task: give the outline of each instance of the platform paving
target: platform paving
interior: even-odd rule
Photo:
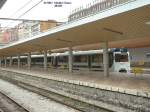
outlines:
[[[109,77],[105,77],[103,74],[103,72],[97,71],[89,71],[85,70],[81,71],[73,71],[73,73],[69,73],[68,70],[57,69],[53,69],[43,70],[43,68],[33,68],[30,70],[29,70],[25,68],[16,68],[12,67],[14,68],[0,68],[1,70],[5,70],[14,72],[26,74],[36,76],[45,78],[58,80],[73,83],[77,83],[77,84],[89,86],[94,87],[98,87],[106,89],[111,89],[114,91],[118,91],[125,92],[133,94],[137,94],[137,92],[150,93],[150,74],[137,74],[136,76],[132,73],[127,73],[129,74],[123,73],[113,73],[111,72]]]

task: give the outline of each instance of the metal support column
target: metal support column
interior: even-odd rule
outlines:
[[[91,68],[91,55],[89,55],[87,56],[88,62],[88,67],[90,71]]]
[[[29,70],[31,69],[31,53],[28,53],[27,61],[27,65]]]
[[[73,56],[72,49],[73,48],[69,47],[69,72],[72,72],[73,68]]]
[[[0,59],[0,67],[2,67],[2,59]]]
[[[20,55],[18,55],[18,68],[20,68]]]
[[[4,59],[5,63],[5,67],[7,67],[7,58],[5,57]]]
[[[103,58],[104,72],[104,76],[108,77],[109,75],[109,61],[108,48],[108,42],[106,42],[104,43],[103,54]]]
[[[44,66],[44,70],[47,70],[47,51],[44,51],[44,64],[43,62]]]
[[[12,56],[10,56],[10,61],[9,66],[12,67],[12,63],[13,59],[12,61]]]

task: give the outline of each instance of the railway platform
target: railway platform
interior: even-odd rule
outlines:
[[[68,70],[60,69],[53,69],[43,70],[43,68],[40,68],[36,67],[29,70],[26,68],[21,68],[13,67],[11,68],[0,68],[2,70],[10,71],[24,74],[31,75],[44,78],[53,79],[59,80],[67,82],[77,82],[93,86],[95,83],[95,85],[99,85],[104,88],[113,88],[116,90],[121,89],[119,90],[126,91],[127,91],[135,93],[139,91],[142,92],[146,92],[150,93],[150,74],[136,74],[136,75],[132,73],[119,73],[111,72],[109,77],[105,77],[103,74],[103,72],[97,71],[79,70],[74,70],[71,74]]]

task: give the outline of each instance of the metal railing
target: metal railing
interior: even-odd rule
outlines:
[[[67,21],[71,21],[85,17],[89,15],[94,14],[98,12],[102,11],[115,6],[121,4],[131,1],[132,0],[104,0],[106,1],[101,1],[95,4],[90,6],[90,7],[80,10],[70,15],[68,19],[70,19]]]

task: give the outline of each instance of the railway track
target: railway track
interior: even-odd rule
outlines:
[[[55,86],[55,82],[52,84],[50,84],[49,87],[48,86],[47,84],[46,87],[46,88],[45,87],[41,87],[37,84],[36,84],[37,86],[30,84],[31,83],[32,83],[31,79],[29,82],[26,80],[24,80],[22,76],[20,73],[19,76],[21,76],[19,79],[22,80],[22,78],[24,81],[23,82],[15,79],[10,79],[12,78],[6,77],[9,75],[5,75],[4,77],[0,75],[0,78],[4,80],[14,84],[15,85],[16,85],[24,89],[28,90],[32,92],[43,96],[56,102],[60,104],[66,105],[66,106],[76,110],[78,112],[113,112],[112,110],[102,107],[96,105],[91,103],[85,102],[87,101],[83,101],[79,99],[77,98],[79,97],[73,96],[75,97],[71,97],[72,95],[70,97],[69,93],[64,94],[64,92],[60,90],[58,89],[60,88],[54,87],[50,87],[50,85],[53,86]],[[52,91],[46,89],[47,87],[49,88],[53,89]],[[41,82],[47,83],[47,81],[43,81]],[[60,81],[61,85],[65,85],[61,82]],[[37,80],[36,78],[36,81],[39,81],[39,79]],[[61,89],[65,89],[64,87]],[[41,77],[40,80],[42,80]],[[37,83],[42,83],[40,82],[39,82]],[[57,91],[55,91],[56,88]],[[33,82],[35,84],[34,81]],[[60,92],[57,92],[58,91]]]
[[[0,76],[1,79],[5,80],[23,88],[41,95],[68,106],[80,111],[85,112],[130,112],[135,111],[146,112],[150,112],[149,108],[150,104],[149,100],[150,98],[148,93],[148,95],[139,93],[137,94],[130,93],[126,93],[126,91],[113,90],[109,90],[104,88],[100,88],[99,86],[93,87],[95,86],[84,85],[82,82],[81,84],[76,82],[66,82],[65,80],[51,79],[43,78],[20,73],[1,71]]]
[[[12,99],[6,95],[1,92],[0,93],[0,112],[30,112],[17,103]]]

